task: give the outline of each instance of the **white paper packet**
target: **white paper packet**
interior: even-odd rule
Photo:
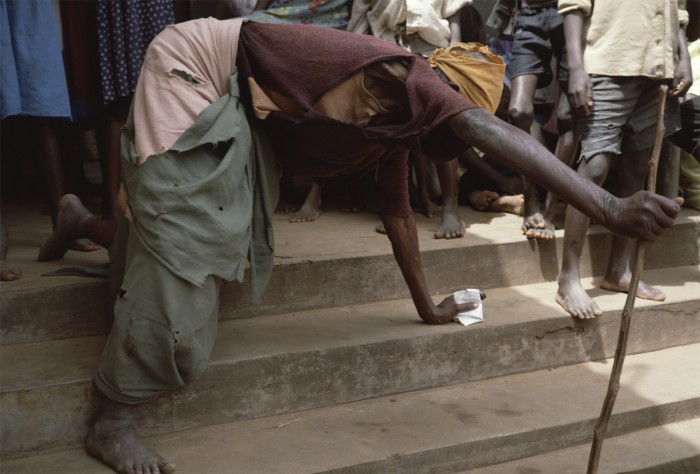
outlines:
[[[477,307],[471,310],[459,313],[454,319],[454,321],[466,326],[483,321],[483,313],[482,292],[478,289],[465,289],[454,293],[454,299],[456,303],[478,302],[480,304]]]

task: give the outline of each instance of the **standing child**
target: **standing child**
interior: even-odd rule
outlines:
[[[671,84],[667,106],[667,133],[677,130],[677,98],[685,94],[692,82],[685,32],[688,16],[676,0],[560,0],[558,8],[564,19],[569,67],[569,98],[574,109],[583,115],[583,127],[578,174],[599,185],[603,184],[613,160],[618,168],[616,188],[621,197],[629,196],[642,189],[655,134],[657,93],[661,84]],[[581,285],[579,270],[581,254],[590,219],[569,205],[566,215],[563,258],[556,300],[571,316],[590,319],[603,313]],[[629,263],[632,256],[633,240],[614,234],[607,270],[600,286],[609,291],[628,292],[631,276]],[[636,296],[661,302],[666,297],[661,291],[640,281]]]

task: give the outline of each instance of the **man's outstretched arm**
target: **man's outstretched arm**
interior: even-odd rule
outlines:
[[[674,201],[649,192],[641,191],[628,198],[621,199],[614,196],[592,182],[581,177],[570,168],[562,163],[542,145],[528,134],[504,122],[482,109],[471,109],[462,112],[450,119],[450,127],[463,142],[477,147],[488,155],[538,183],[563,199],[594,220],[600,223],[615,233],[648,241],[653,241],[672,225],[680,209],[681,198]]]
[[[443,324],[452,320],[460,312],[472,309],[476,306],[470,303],[460,304],[455,303],[452,295],[436,306],[433,302],[428,289],[422,269],[416,226],[413,217],[402,218],[383,215],[382,220],[388,237],[392,245],[393,252],[408,286],[414,303],[421,319],[429,324]]]

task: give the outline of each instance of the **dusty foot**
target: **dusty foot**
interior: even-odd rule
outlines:
[[[522,216],[524,211],[524,198],[522,194],[513,196],[509,195],[503,195],[492,201],[488,208],[488,211],[510,213],[515,215]]]
[[[293,223],[310,222],[314,221],[320,217],[321,213],[320,207],[315,206],[304,203],[300,209],[289,221]]]
[[[387,234],[386,230],[383,223],[382,223],[375,225],[375,231],[378,233],[385,235]]]
[[[665,293],[658,289],[648,285],[640,280],[636,292],[636,297],[656,301],[664,301],[666,297]],[[626,293],[628,292],[630,284],[631,275],[627,275],[621,279],[617,280],[610,279],[606,276],[601,282],[600,287],[605,290]]]
[[[491,203],[499,197],[498,193],[491,191],[474,191],[469,194],[468,199],[470,204],[475,210],[482,211],[486,211],[490,208]]]
[[[101,414],[89,432],[86,444],[87,452],[97,458],[120,473],[169,474],[175,472],[175,465],[168,462],[154,451],[143,445],[135,435],[131,418],[130,416],[116,418]]]
[[[582,319],[589,319],[601,315],[602,311],[589,295],[585,291],[581,286],[579,282],[572,284],[565,284],[560,281],[558,290],[556,296],[556,300],[562,307],[566,311],[572,316]]]
[[[466,225],[460,216],[458,206],[454,203],[449,202],[445,204],[442,214],[441,222],[434,234],[434,239],[449,239],[460,238],[464,236],[466,229]]]
[[[61,259],[73,242],[78,236],[79,226],[88,219],[93,217],[89,210],[85,207],[77,196],[71,194],[67,194],[60,199],[59,204],[56,228],[46,241],[41,245],[38,260],[41,261],[46,261]],[[91,246],[84,243],[78,247],[82,251],[89,251],[101,248],[88,240]]]
[[[22,273],[21,269],[16,268],[7,266],[4,261],[0,261],[0,281],[14,281],[19,279],[22,277]]]
[[[521,229],[524,235],[529,239],[533,238],[547,240],[553,239],[555,235],[555,230],[553,224],[547,221],[539,211],[535,213],[524,217]]]

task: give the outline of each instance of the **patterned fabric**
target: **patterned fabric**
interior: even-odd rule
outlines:
[[[71,114],[68,92],[61,53],[56,13],[50,0],[0,0],[0,118],[18,115],[70,118]]]
[[[309,24],[343,30],[347,28],[349,17],[349,0],[273,0],[268,9],[255,12],[247,17],[252,21],[261,23],[284,24],[292,23],[303,24]]]
[[[134,92],[146,50],[152,39],[168,25],[175,22],[173,4],[172,0],[97,0],[97,27],[100,75],[102,86],[102,96],[105,103],[113,101],[121,97],[128,97]]]

